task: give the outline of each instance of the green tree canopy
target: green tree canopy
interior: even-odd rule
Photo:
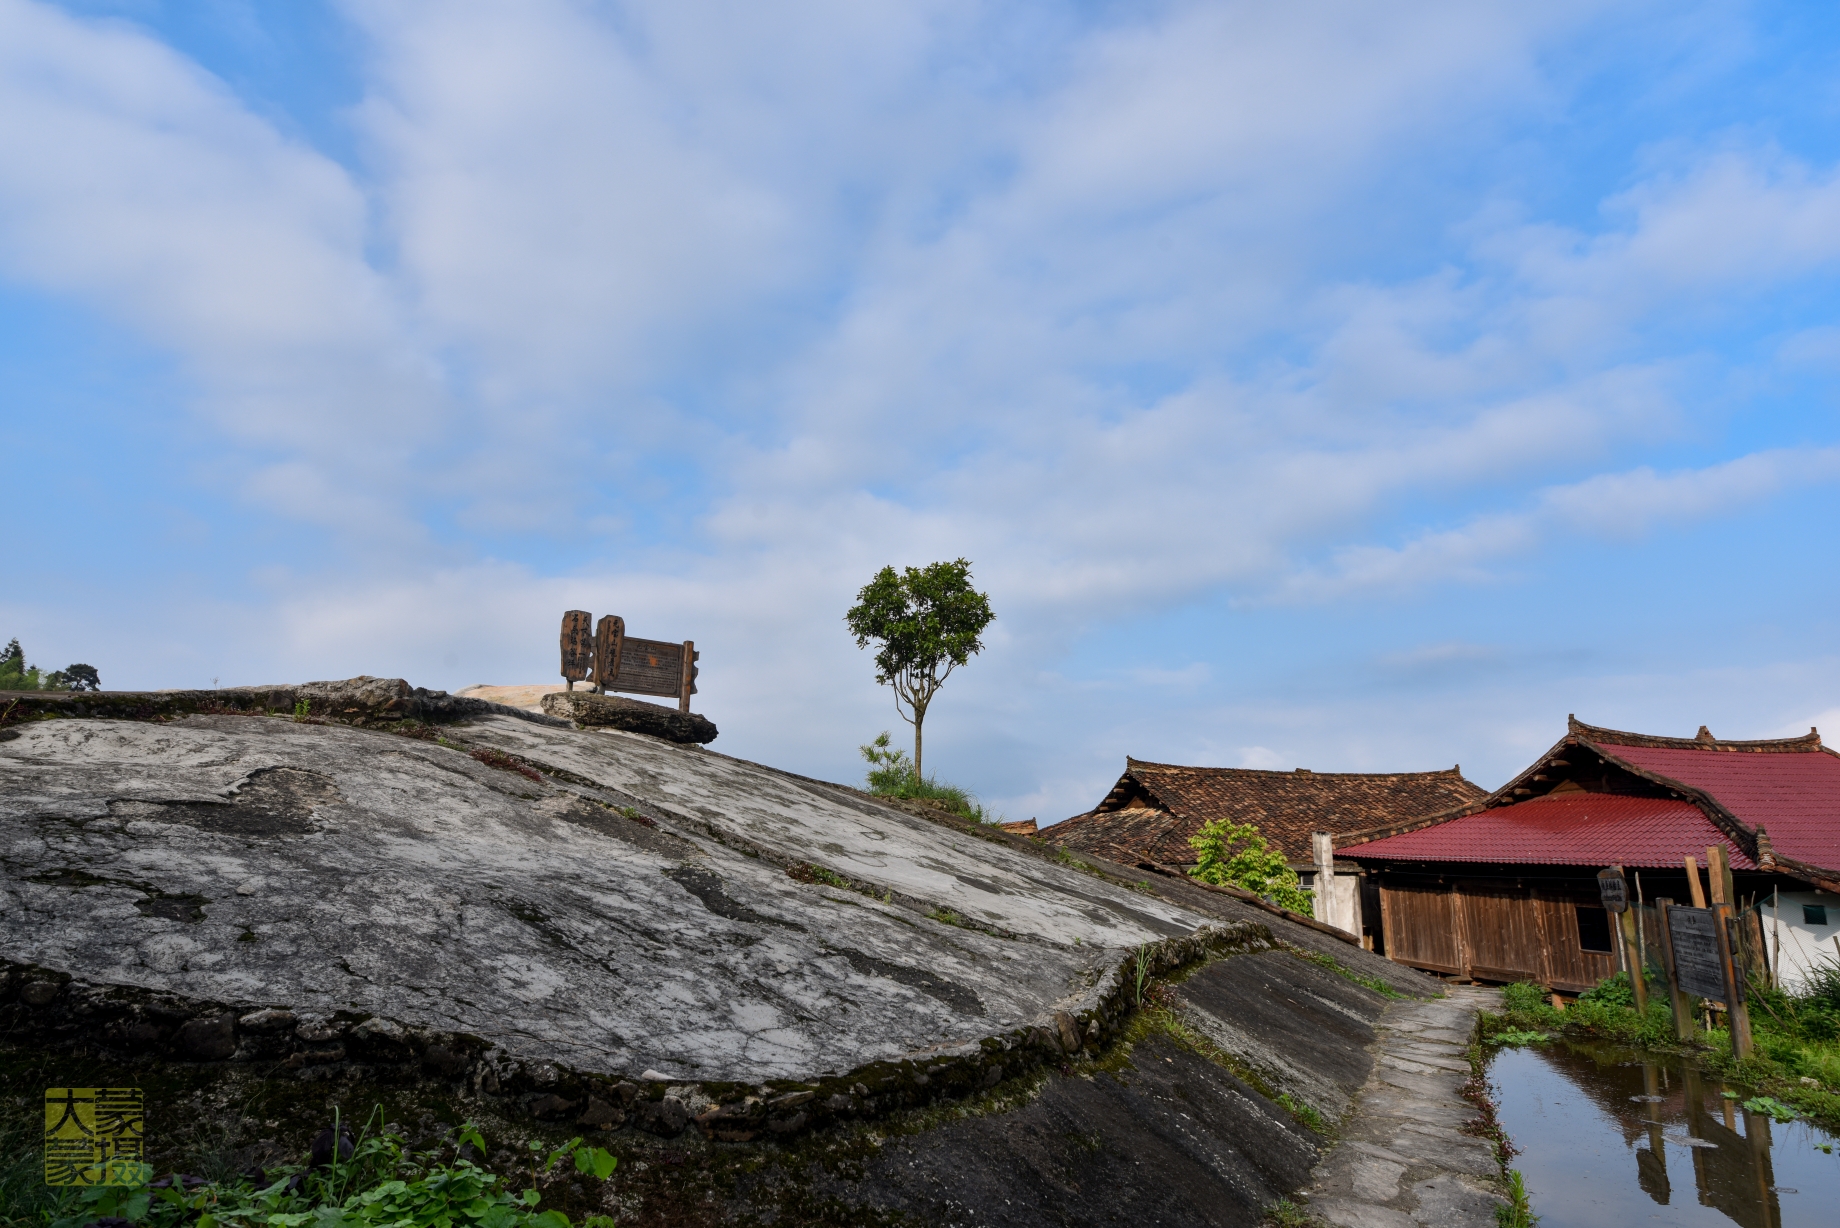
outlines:
[[[984,648],[980,636],[994,617],[987,596],[972,589],[970,562],[963,558],[900,571],[885,565],[859,593],[857,603],[844,618],[860,649],[873,641],[880,644],[874,660],[877,682],[893,688],[898,713],[915,727],[913,769],[916,780],[922,779],[922,727],[929,704],[951,671]]]
[[[1238,887],[1305,916],[1312,913],[1312,892],[1301,888],[1299,879],[1279,850],[1271,849],[1254,824],[1236,824],[1224,819],[1208,822],[1189,842],[1198,853],[1198,864],[1191,874],[1198,880],[1215,885]]]

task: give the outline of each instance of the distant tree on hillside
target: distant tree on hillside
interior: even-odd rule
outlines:
[[[893,687],[898,713],[914,726],[913,777],[922,782],[922,727],[929,704],[947,675],[984,647],[979,637],[994,617],[986,595],[971,588],[969,562],[962,558],[898,572],[886,565],[858,594],[858,604],[846,612],[846,624],[861,649],[872,640],[882,643],[875,657],[877,683]]]
[[[62,670],[45,674],[37,667],[28,664],[19,641],[15,636],[0,653],[0,691],[68,690],[73,691],[97,691],[101,689],[98,671],[91,665],[75,663]]]

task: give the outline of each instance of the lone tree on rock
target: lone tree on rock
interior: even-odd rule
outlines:
[[[972,589],[969,562],[963,558],[899,572],[887,565],[858,593],[858,602],[844,618],[860,649],[877,640],[881,645],[875,657],[877,683],[893,687],[898,713],[914,726],[914,780],[922,780],[922,726],[929,704],[950,672],[984,647],[979,637],[994,617],[986,595]]]

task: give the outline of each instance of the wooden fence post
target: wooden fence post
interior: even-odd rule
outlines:
[[[1743,1059],[1751,1056],[1753,1045],[1742,974],[1733,957],[1731,926],[1732,908],[1729,903],[1719,902],[1712,907],[1720,963],[1726,989],[1726,1010],[1734,1057]]]
[[[680,688],[680,712],[689,712],[693,685],[696,674],[695,662],[696,654],[693,641],[685,640],[682,645],[681,681]]]
[[[1656,902],[1660,942],[1670,998],[1670,1005],[1674,1015],[1677,1038],[1684,1042],[1691,1042],[1694,1037],[1694,1024],[1679,984],[1674,962],[1669,912],[1673,906],[1673,900],[1662,896]]]
[[[1691,903],[1694,908],[1707,908],[1707,900],[1699,878],[1698,857],[1687,853],[1683,858],[1689,885]]]

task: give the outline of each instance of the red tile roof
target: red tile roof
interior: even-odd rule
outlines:
[[[1601,751],[1645,771],[1707,793],[1749,829],[1764,828],[1776,854],[1830,869],[1840,867],[1840,757],[1818,749],[1806,751],[1733,751],[1598,744]]]
[[[1340,855],[1352,858],[1497,864],[1548,864],[1601,868],[1613,865],[1678,868],[1687,853],[1702,858],[1707,845],[1725,843],[1733,869],[1756,868],[1744,851],[1732,844],[1695,804],[1688,801],[1595,793],[1569,792],[1493,808],[1435,825],[1339,850]]]

